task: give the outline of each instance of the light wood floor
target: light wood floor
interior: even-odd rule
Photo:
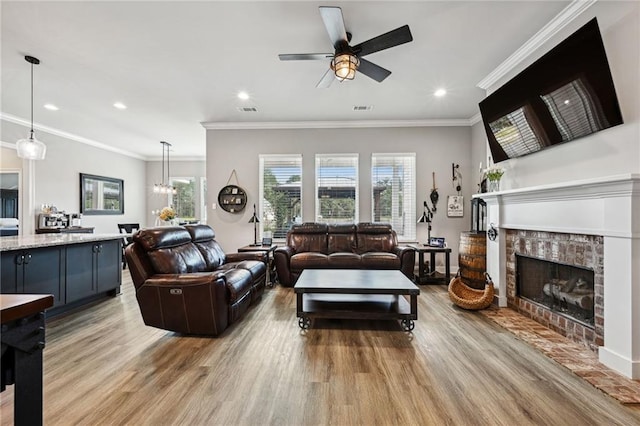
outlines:
[[[423,286],[419,302],[419,318],[412,336],[402,332],[397,322],[320,320],[304,335],[296,324],[294,290],[280,287],[267,290],[261,302],[219,338],[186,337],[143,326],[128,273],[124,270],[122,295],[65,317],[48,321],[44,369],[45,425],[150,424],[208,425],[212,424],[301,425],[309,424],[424,425],[640,425],[640,408],[623,406],[482,316],[452,307],[444,286]],[[0,395],[1,425],[13,424],[13,391],[11,386]]]

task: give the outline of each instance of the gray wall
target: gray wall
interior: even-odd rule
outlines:
[[[32,213],[37,215],[42,204],[53,204],[60,210],[68,212],[79,212],[80,202],[79,173],[86,173],[122,179],[124,180],[125,206],[125,215],[106,215],[94,216],[84,215],[83,226],[95,227],[95,233],[111,233],[118,232],[117,223],[128,222],[144,222],[145,216],[146,190],[145,161],[137,159],[43,132],[38,130],[35,135],[47,145],[46,159],[42,161],[35,161],[35,204],[36,210]],[[0,140],[14,143],[28,134],[28,129],[19,125],[2,121]]]
[[[359,153],[360,221],[371,221],[370,179],[371,153],[415,152],[417,173],[416,217],[422,214],[422,201],[427,200],[432,184],[431,172],[435,171],[440,197],[437,214],[434,219],[432,236],[443,236],[454,250],[452,263],[456,264],[459,233],[469,229],[469,198],[475,189],[475,181],[470,178],[471,129],[467,127],[422,127],[416,128],[307,129],[285,130],[207,130],[208,223],[215,229],[219,241],[226,251],[230,252],[253,241],[253,226],[247,222],[252,215],[252,203],[258,204],[259,188],[259,154],[303,154],[303,221],[313,221],[315,216],[314,178],[316,153]],[[248,207],[240,214],[230,214],[219,208],[212,210],[212,204],[217,203],[217,193],[227,182],[233,169],[237,172],[239,183],[248,193]],[[463,194],[465,198],[465,211],[463,218],[446,218],[446,195],[456,195],[452,183],[452,163],[459,164],[463,179]],[[425,242],[427,233],[426,225],[418,224],[417,229],[418,241]]]
[[[532,62],[580,27],[594,16],[608,17],[607,22],[614,22],[607,26],[600,26],[606,51],[624,120],[624,124],[533,154],[499,163],[506,171],[501,184],[501,189],[511,189],[576,180],[602,177],[623,174],[640,173],[640,2],[617,3],[617,8],[606,7],[608,2],[598,2],[574,22],[551,40],[534,55],[493,87],[488,92],[495,90]],[[472,131],[474,162],[478,152],[485,150],[486,139],[480,124],[476,124]]]

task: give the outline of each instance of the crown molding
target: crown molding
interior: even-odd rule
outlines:
[[[598,0],[575,0],[565,8],[517,50],[481,81],[476,85],[486,91],[493,86],[509,72],[528,57],[536,50],[544,44],[556,34],[568,25],[594,4]]]
[[[35,123],[33,125],[34,129],[81,143],[105,150],[113,152],[130,157],[147,161],[146,157],[124,150],[110,146],[104,143],[100,142],[80,136],[47,126]],[[0,112],[0,119],[29,128],[31,127],[31,122],[8,113]]]
[[[202,122],[201,125],[208,130],[259,130],[294,129],[322,129],[345,128],[389,128],[412,127],[467,127],[472,125],[470,119],[438,119],[426,120],[373,120],[351,121],[303,121],[281,122]]]
[[[482,121],[482,118],[481,113],[477,112],[473,117],[469,118],[470,125],[472,126]]]
[[[2,141],[0,141],[0,147],[7,148],[15,150],[17,149],[15,143],[10,143]]]

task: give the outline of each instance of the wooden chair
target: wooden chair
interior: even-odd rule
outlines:
[[[126,269],[126,265],[125,250],[126,246],[133,242],[132,236],[140,229],[140,223],[123,223],[117,225],[120,233],[125,234],[129,235],[123,238],[122,255],[122,266],[123,270]]]

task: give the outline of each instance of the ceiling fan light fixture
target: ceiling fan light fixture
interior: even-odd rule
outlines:
[[[337,53],[332,60],[330,65],[335,74],[336,78],[340,81],[349,80],[353,80],[355,76],[358,67],[360,63],[359,58],[355,55],[349,52]]]

